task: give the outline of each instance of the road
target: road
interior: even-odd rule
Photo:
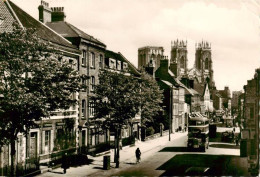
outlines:
[[[239,146],[235,146],[235,144],[229,143],[220,143],[221,132],[233,129],[218,128],[218,132],[217,137],[211,140],[209,148],[206,152],[191,152],[186,148],[187,142],[187,133],[176,133],[172,135],[172,140],[168,142],[168,135],[166,136],[143,142],[137,142],[135,146],[132,147],[124,148],[121,152],[120,168],[114,168],[116,163],[113,163],[113,159],[111,159],[111,170],[103,170],[103,156],[93,158],[93,163],[87,165],[76,167],[72,167],[69,169],[67,174],[62,174],[62,169],[60,168],[54,170],[40,175],[46,177],[61,176],[184,176],[187,168],[194,166],[210,167],[212,175],[223,176],[249,176],[247,169],[247,158],[240,158],[240,153]],[[134,153],[137,147],[140,147],[142,154],[142,162],[136,165]],[[113,152],[109,155],[113,158]]]
[[[210,167],[213,175],[243,175],[244,172],[236,168],[236,162],[239,158],[240,151],[238,147],[233,144],[229,143],[224,143],[212,142],[206,152],[189,152],[186,147],[187,141],[187,136],[183,136],[168,143],[163,147],[158,148],[152,150],[148,152],[142,153],[142,162],[138,164],[133,163],[135,159],[130,159],[122,164],[120,169],[110,172],[102,171],[94,175],[103,176],[183,176],[186,169],[192,166]]]

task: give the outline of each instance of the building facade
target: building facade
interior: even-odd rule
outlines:
[[[82,152],[90,152],[95,150],[95,146],[101,143],[104,143],[108,141],[107,137],[102,130],[103,129],[92,121],[94,114],[94,103],[89,101],[88,97],[92,95],[96,84],[98,84],[98,76],[99,72],[104,66],[104,61],[105,55],[106,45],[92,36],[87,34],[71,24],[66,21],[66,15],[63,7],[54,7],[50,8],[47,2],[41,1],[41,5],[39,7],[39,20],[44,23],[50,28],[60,35],[64,37],[74,45],[80,50],[82,54],[80,58],[77,66],[80,74],[82,77],[82,83],[86,85],[87,88],[79,92],[79,107],[78,114],[79,120],[78,124],[79,126],[78,130],[79,138],[78,145]]]
[[[140,69],[144,68],[149,64],[154,64],[155,70],[155,72],[160,65],[160,60],[163,59],[164,55],[164,49],[163,47],[153,46],[144,46],[146,47],[139,48],[138,51],[138,69]]]
[[[50,118],[44,118],[40,121],[36,122],[36,126],[30,129],[27,135],[22,134],[18,134],[18,139],[16,143],[16,158],[15,163],[17,172],[21,169],[27,171],[39,170],[39,164],[48,163],[55,158],[59,156],[59,154],[65,150],[71,153],[76,152],[79,135],[77,131],[78,123],[78,106],[72,106],[67,110],[56,110]],[[22,28],[34,28],[38,36],[47,42],[58,51],[59,59],[63,62],[68,62],[76,71],[78,68],[78,61],[81,55],[81,52],[67,40],[50,29],[50,28],[36,20],[10,1],[6,0],[7,1],[0,1],[1,17],[3,17],[4,21],[1,25],[1,32],[11,32],[13,22],[17,22]],[[0,155],[0,175],[8,175],[11,161],[10,160],[10,146],[7,145],[2,148]],[[74,99],[78,99],[78,93],[73,93],[72,96]]]
[[[259,105],[259,98],[260,92],[259,88],[260,80],[260,69],[257,69],[255,75],[256,76],[252,79],[247,81],[247,85],[244,86],[244,94],[243,113],[244,111],[243,118],[244,120],[243,127],[241,135],[242,141],[246,141],[246,145],[241,148],[246,148],[246,154],[248,158],[248,171],[253,175],[258,175],[259,173]]]

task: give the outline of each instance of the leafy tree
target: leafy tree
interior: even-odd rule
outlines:
[[[140,100],[141,98],[140,105],[141,121],[141,125],[145,126],[150,122],[154,122],[154,118],[158,115],[160,111],[163,111],[161,107],[163,97],[162,90],[161,91],[156,81],[151,76],[144,72],[142,72],[141,77],[139,80],[140,84]]]
[[[122,127],[128,124],[128,123],[139,111],[139,92],[140,90],[138,86],[139,84],[137,79],[131,76],[127,76],[122,73],[112,72],[105,70],[99,74],[99,84],[95,87],[94,94],[91,98],[95,103],[95,112],[96,110],[95,118],[100,120],[100,118],[104,119],[104,123],[107,127],[115,129],[115,153],[116,167],[119,168],[119,144],[121,132]]]
[[[35,30],[31,29],[21,29],[18,25],[14,25],[13,31],[0,34],[0,117],[0,145],[11,144],[11,175],[14,176],[15,143],[18,133],[27,133],[29,129],[35,125],[35,122],[41,119],[50,117],[52,112],[57,109],[66,109],[77,102],[71,95],[71,94],[81,89],[80,78],[77,72],[71,66],[68,62],[64,62],[61,60],[61,55],[45,41],[41,40],[36,34]]]
[[[143,123],[149,121],[156,113],[160,109],[159,105],[153,105],[161,102],[161,97],[159,89],[155,82],[150,79],[147,75],[144,75],[140,78],[138,78],[121,73],[104,70],[99,75],[99,83],[95,89],[94,94],[91,98],[95,103],[95,112],[96,110],[95,119],[98,120],[104,119],[103,123],[108,127],[115,130],[115,155],[116,167],[119,168],[119,145],[121,130],[124,126],[128,125],[137,114],[140,113],[142,114]]]

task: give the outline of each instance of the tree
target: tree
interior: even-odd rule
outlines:
[[[158,115],[160,111],[163,111],[161,107],[163,96],[163,91],[161,90],[160,89],[156,81],[148,74],[144,72],[142,72],[141,77],[139,80],[140,86],[140,99],[141,97],[140,105],[141,121],[141,125],[146,126],[146,124],[150,122],[154,122],[154,118]]]
[[[159,92],[158,86],[156,87],[155,83],[144,76],[138,78],[121,73],[104,70],[99,75],[99,83],[95,88],[93,96],[91,98],[95,103],[95,119],[97,120],[104,119],[103,124],[115,130],[115,155],[116,167],[119,168],[119,145],[121,130],[124,126],[128,125],[137,114],[141,112],[143,116],[145,122],[152,118],[152,114],[159,110],[159,106],[148,104],[156,104],[161,102],[161,97],[157,93],[153,94],[154,89]],[[154,112],[147,109],[151,109],[155,110]],[[158,100],[153,102],[151,99]]]
[[[18,133],[27,133],[31,127],[35,126],[35,121],[41,120],[41,118],[46,118],[51,116],[52,111],[59,109],[66,109],[77,102],[71,95],[81,89],[79,74],[71,66],[68,62],[63,61],[61,56],[58,51],[53,48],[45,41],[41,40],[33,29],[21,29],[18,25],[14,25],[13,31],[8,33],[7,32],[0,34],[0,119],[0,145],[11,144],[11,177],[14,173],[15,143]]]

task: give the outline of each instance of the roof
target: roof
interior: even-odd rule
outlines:
[[[10,13],[14,13],[12,15],[17,17],[16,21],[20,22],[23,27],[26,28],[32,28],[36,29],[36,32],[37,34],[40,38],[50,42],[58,45],[64,49],[71,51],[69,52],[81,53],[78,49],[67,40],[45,25],[39,21],[35,19],[20,8],[10,1],[6,1],[6,5],[10,4],[10,11],[13,11]],[[0,4],[1,5],[3,5],[3,3]]]
[[[128,63],[128,66],[129,72],[135,75],[140,76],[141,74],[134,65],[123,56],[120,52],[116,53],[112,51],[108,50],[106,50],[105,53],[105,58],[111,58],[124,62]]]
[[[175,80],[179,85],[185,89],[185,94],[195,95],[193,94],[196,92],[194,92],[184,85],[180,80],[176,78]],[[195,91],[195,90],[194,89],[194,91]]]
[[[161,80],[163,83],[172,88],[176,88],[174,85],[167,81],[163,80]]]
[[[90,42],[92,42],[98,45],[101,45],[102,47],[106,47],[106,45],[97,39],[90,35],[86,33],[69,23],[64,21],[57,21],[55,22],[47,22],[46,25],[57,32],[58,33],[62,35],[63,37],[68,38],[73,38],[77,37],[82,38]]]
[[[1,24],[0,25],[0,33],[7,32],[11,32],[13,28],[12,25],[14,21],[16,21],[15,17],[12,14],[7,6],[6,1],[4,1],[0,0],[0,19],[3,20]]]

